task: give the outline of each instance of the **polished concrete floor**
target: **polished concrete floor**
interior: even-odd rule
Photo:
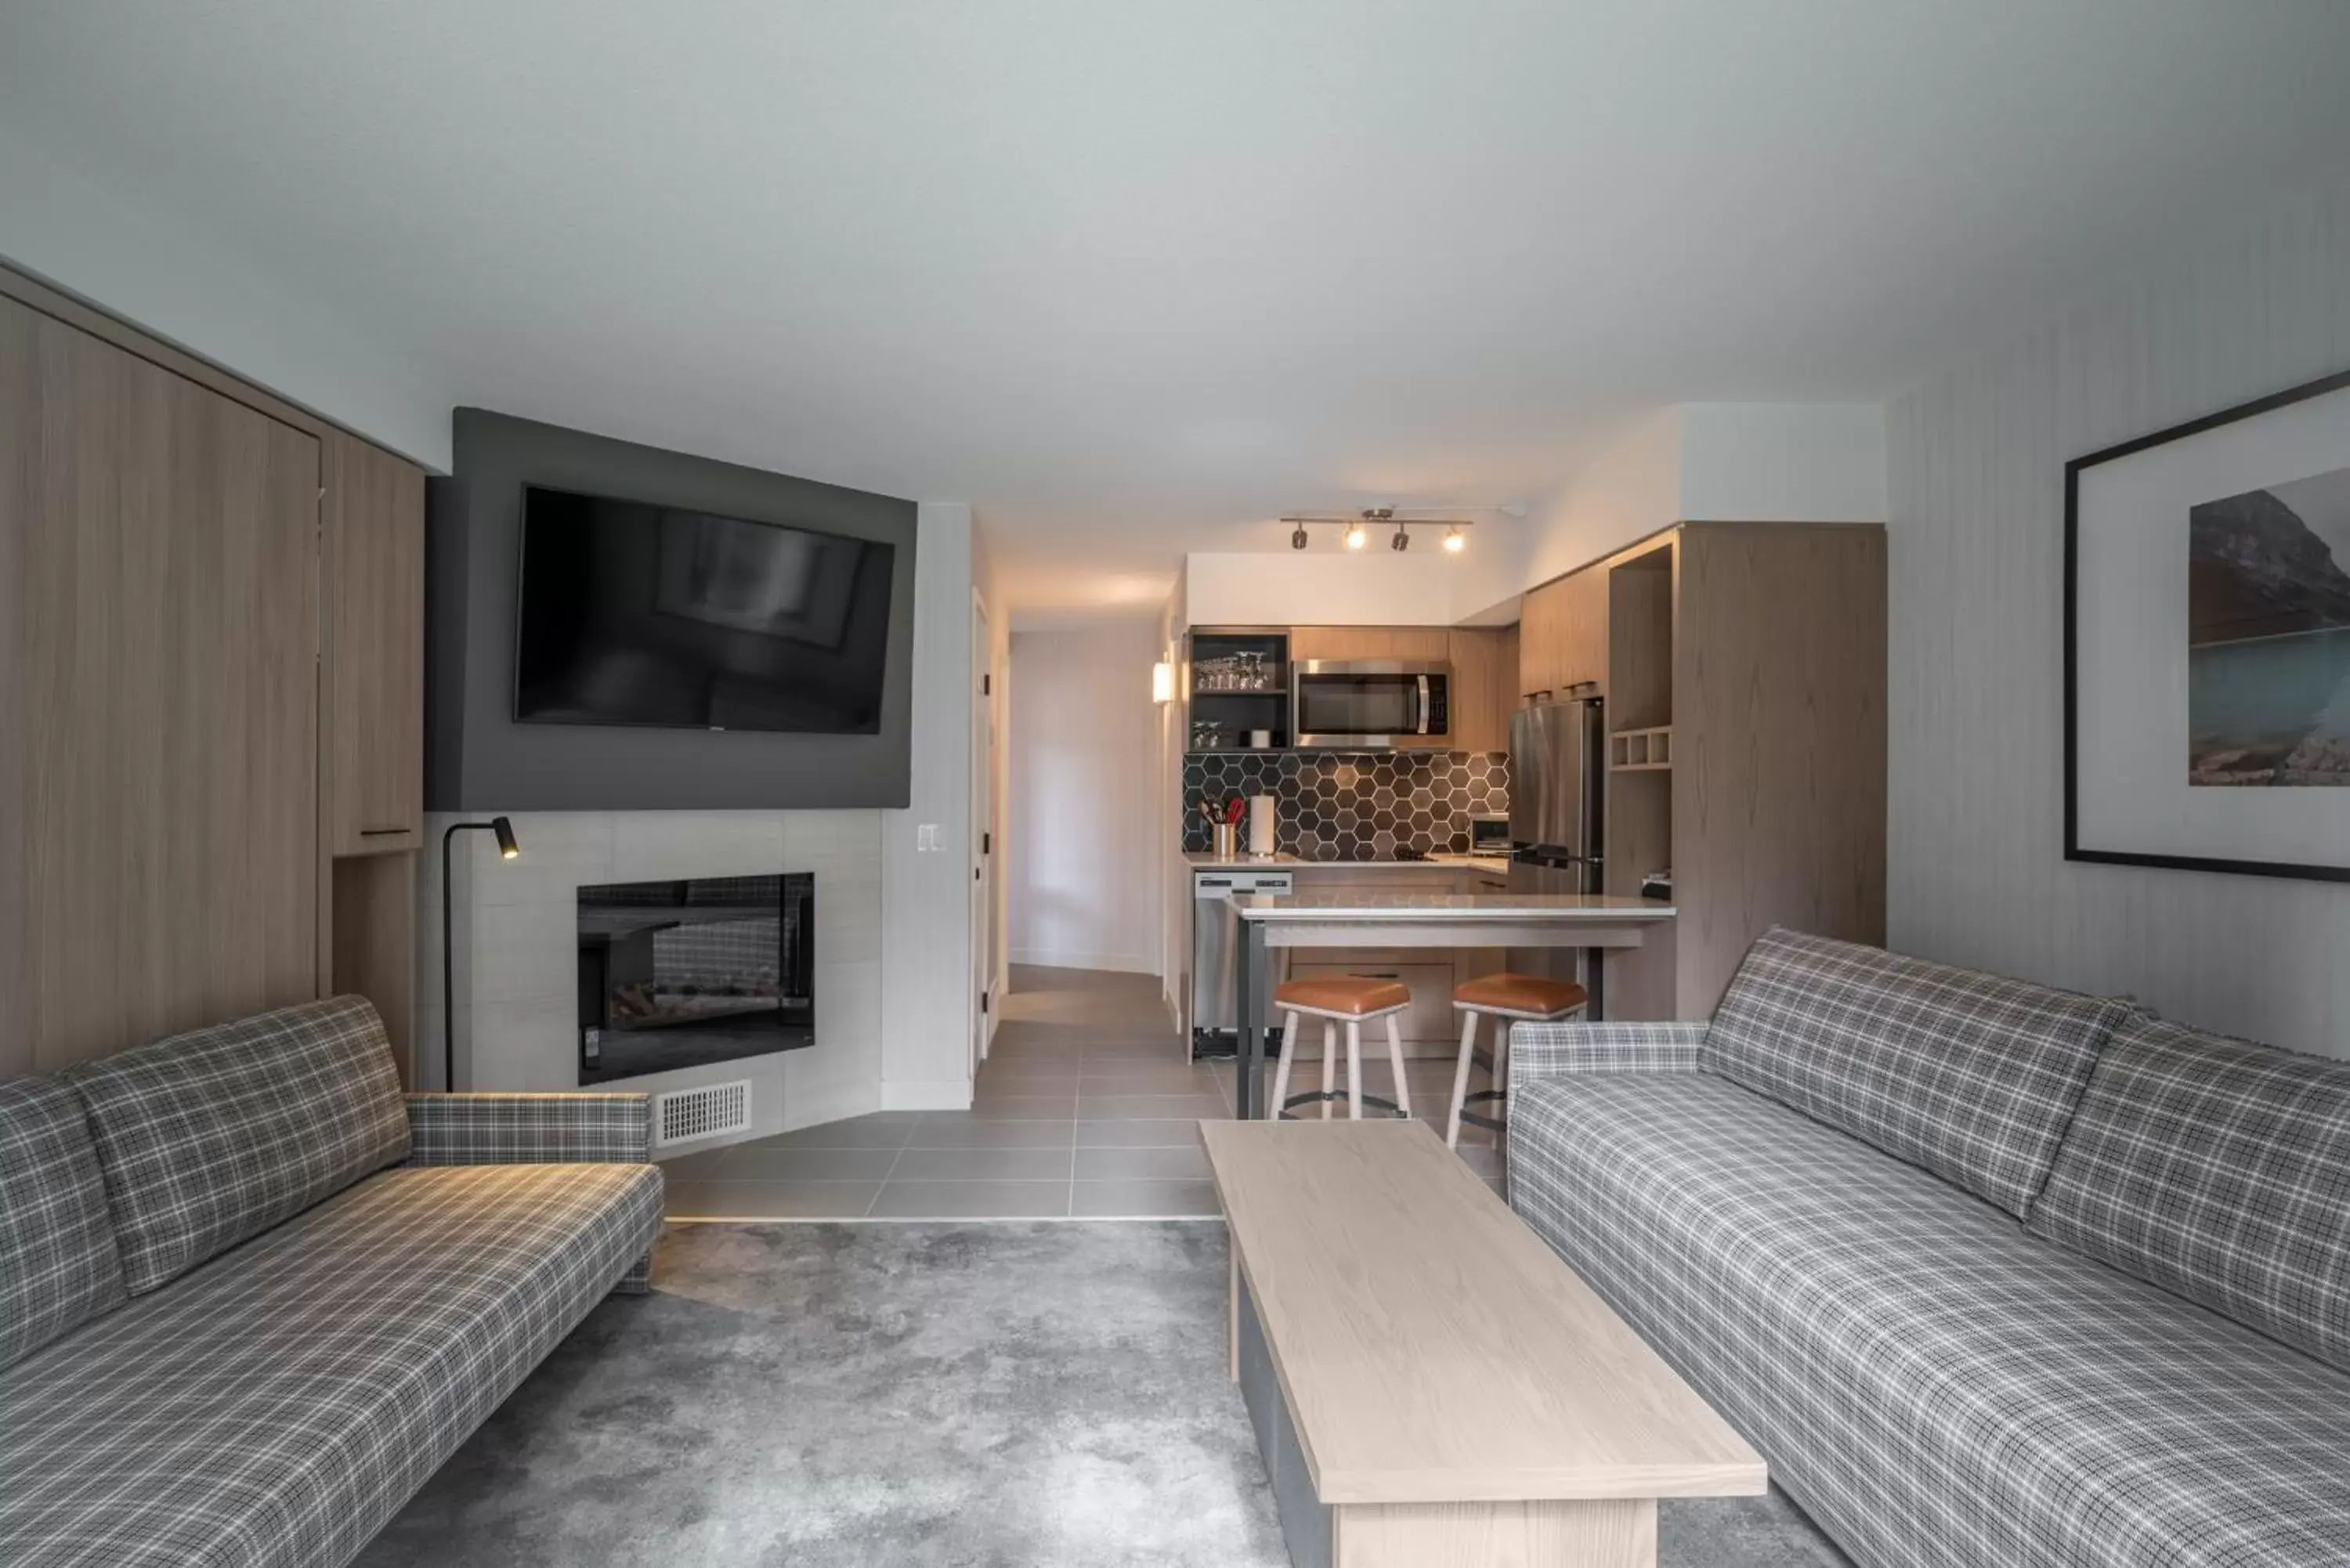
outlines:
[[[1219,1212],[1198,1137],[1198,1121],[1232,1116],[1234,1070],[1230,1061],[1189,1065],[1153,976],[1015,967],[1011,990],[970,1111],[879,1113],[666,1161],[671,1217],[690,1220],[869,1220],[1211,1217]],[[1451,1089],[1451,1061],[1409,1061],[1405,1077],[1419,1116],[1441,1123]],[[1498,1157],[1486,1134],[1464,1135],[1462,1155],[1488,1180],[1498,1180]],[[1394,1098],[1392,1074],[1382,1054],[1366,1055],[1364,1091]],[[1318,1063],[1306,1062],[1302,1075],[1318,1080]]]

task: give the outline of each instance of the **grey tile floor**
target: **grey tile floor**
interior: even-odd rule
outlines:
[[[1230,1062],[1190,1065],[1161,1002],[1156,977],[1025,967],[1014,970],[1012,990],[969,1111],[879,1113],[665,1161],[671,1218],[691,1220],[867,1220],[1213,1217],[1218,1211],[1196,1124],[1232,1115],[1233,1068]],[[1405,1077],[1417,1114],[1440,1123],[1450,1097],[1451,1061],[1408,1061]],[[1488,1180],[1498,1180],[1498,1156],[1486,1134],[1463,1135],[1462,1157]],[[1365,1060],[1365,1092],[1394,1097],[1391,1070],[1383,1057]],[[1306,1062],[1304,1075],[1318,1080],[1318,1063]]]

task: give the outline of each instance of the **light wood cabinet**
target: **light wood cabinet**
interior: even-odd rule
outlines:
[[[1604,690],[1608,676],[1607,628],[1607,578],[1602,563],[1545,584],[1524,596],[1520,629],[1519,691],[1525,695],[1547,693],[1586,683],[1597,683]]]
[[[1450,632],[1445,628],[1334,627],[1295,627],[1290,629],[1290,656],[1293,660],[1305,659],[1444,661],[1449,656]]]
[[[1612,737],[1607,795],[1606,891],[1632,896],[1648,873],[1670,870],[1679,919],[1612,963],[1608,1008],[1617,1017],[1709,1017],[1748,946],[1773,923],[1867,944],[1884,940],[1886,794],[1886,539],[1881,526],[1689,523],[1586,569],[1607,595],[1607,726]]]
[[[326,437],[324,551],[329,603],[325,655],[328,674],[328,747],[327,762],[332,855],[349,856],[413,850],[421,844],[422,807],[422,649],[424,544],[424,476],[415,466],[342,432]]]
[[[12,1008],[0,1039],[0,1075],[55,1070],[164,1035],[345,989],[374,1000],[404,1061],[412,988],[413,855],[421,831],[422,477],[418,470],[267,392],[25,275],[0,267],[0,994]]]
[[[53,1070],[180,1031],[317,995],[318,978],[318,440],[307,431],[15,297],[0,297],[0,994],[9,1004],[0,1040],[0,1074]]]
[[[1455,628],[1449,638],[1449,657],[1451,671],[1450,732],[1445,741],[1450,749],[1463,752],[1501,752],[1508,750],[1510,715],[1516,706],[1517,661],[1514,653],[1515,634],[1504,628]]]

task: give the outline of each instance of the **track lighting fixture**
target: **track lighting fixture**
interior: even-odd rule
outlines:
[[[1458,555],[1465,548],[1470,521],[1451,516],[1403,517],[1393,507],[1377,507],[1348,514],[1292,514],[1279,519],[1292,527],[1289,542],[1293,550],[1305,551],[1309,545],[1309,524],[1328,524],[1339,527],[1344,546],[1352,552],[1367,549],[1372,525],[1393,529],[1388,536],[1391,551],[1400,554],[1409,550],[1411,527],[1443,527],[1442,547],[1448,554]]]

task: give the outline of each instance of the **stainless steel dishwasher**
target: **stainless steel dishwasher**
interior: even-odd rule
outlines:
[[[1201,870],[1193,872],[1194,914],[1191,1058],[1233,1055],[1238,1046],[1234,972],[1240,921],[1226,901],[1232,894],[1287,894],[1293,891],[1292,874],[1284,870]],[[1260,975],[1259,1017],[1268,1016],[1272,977]]]

